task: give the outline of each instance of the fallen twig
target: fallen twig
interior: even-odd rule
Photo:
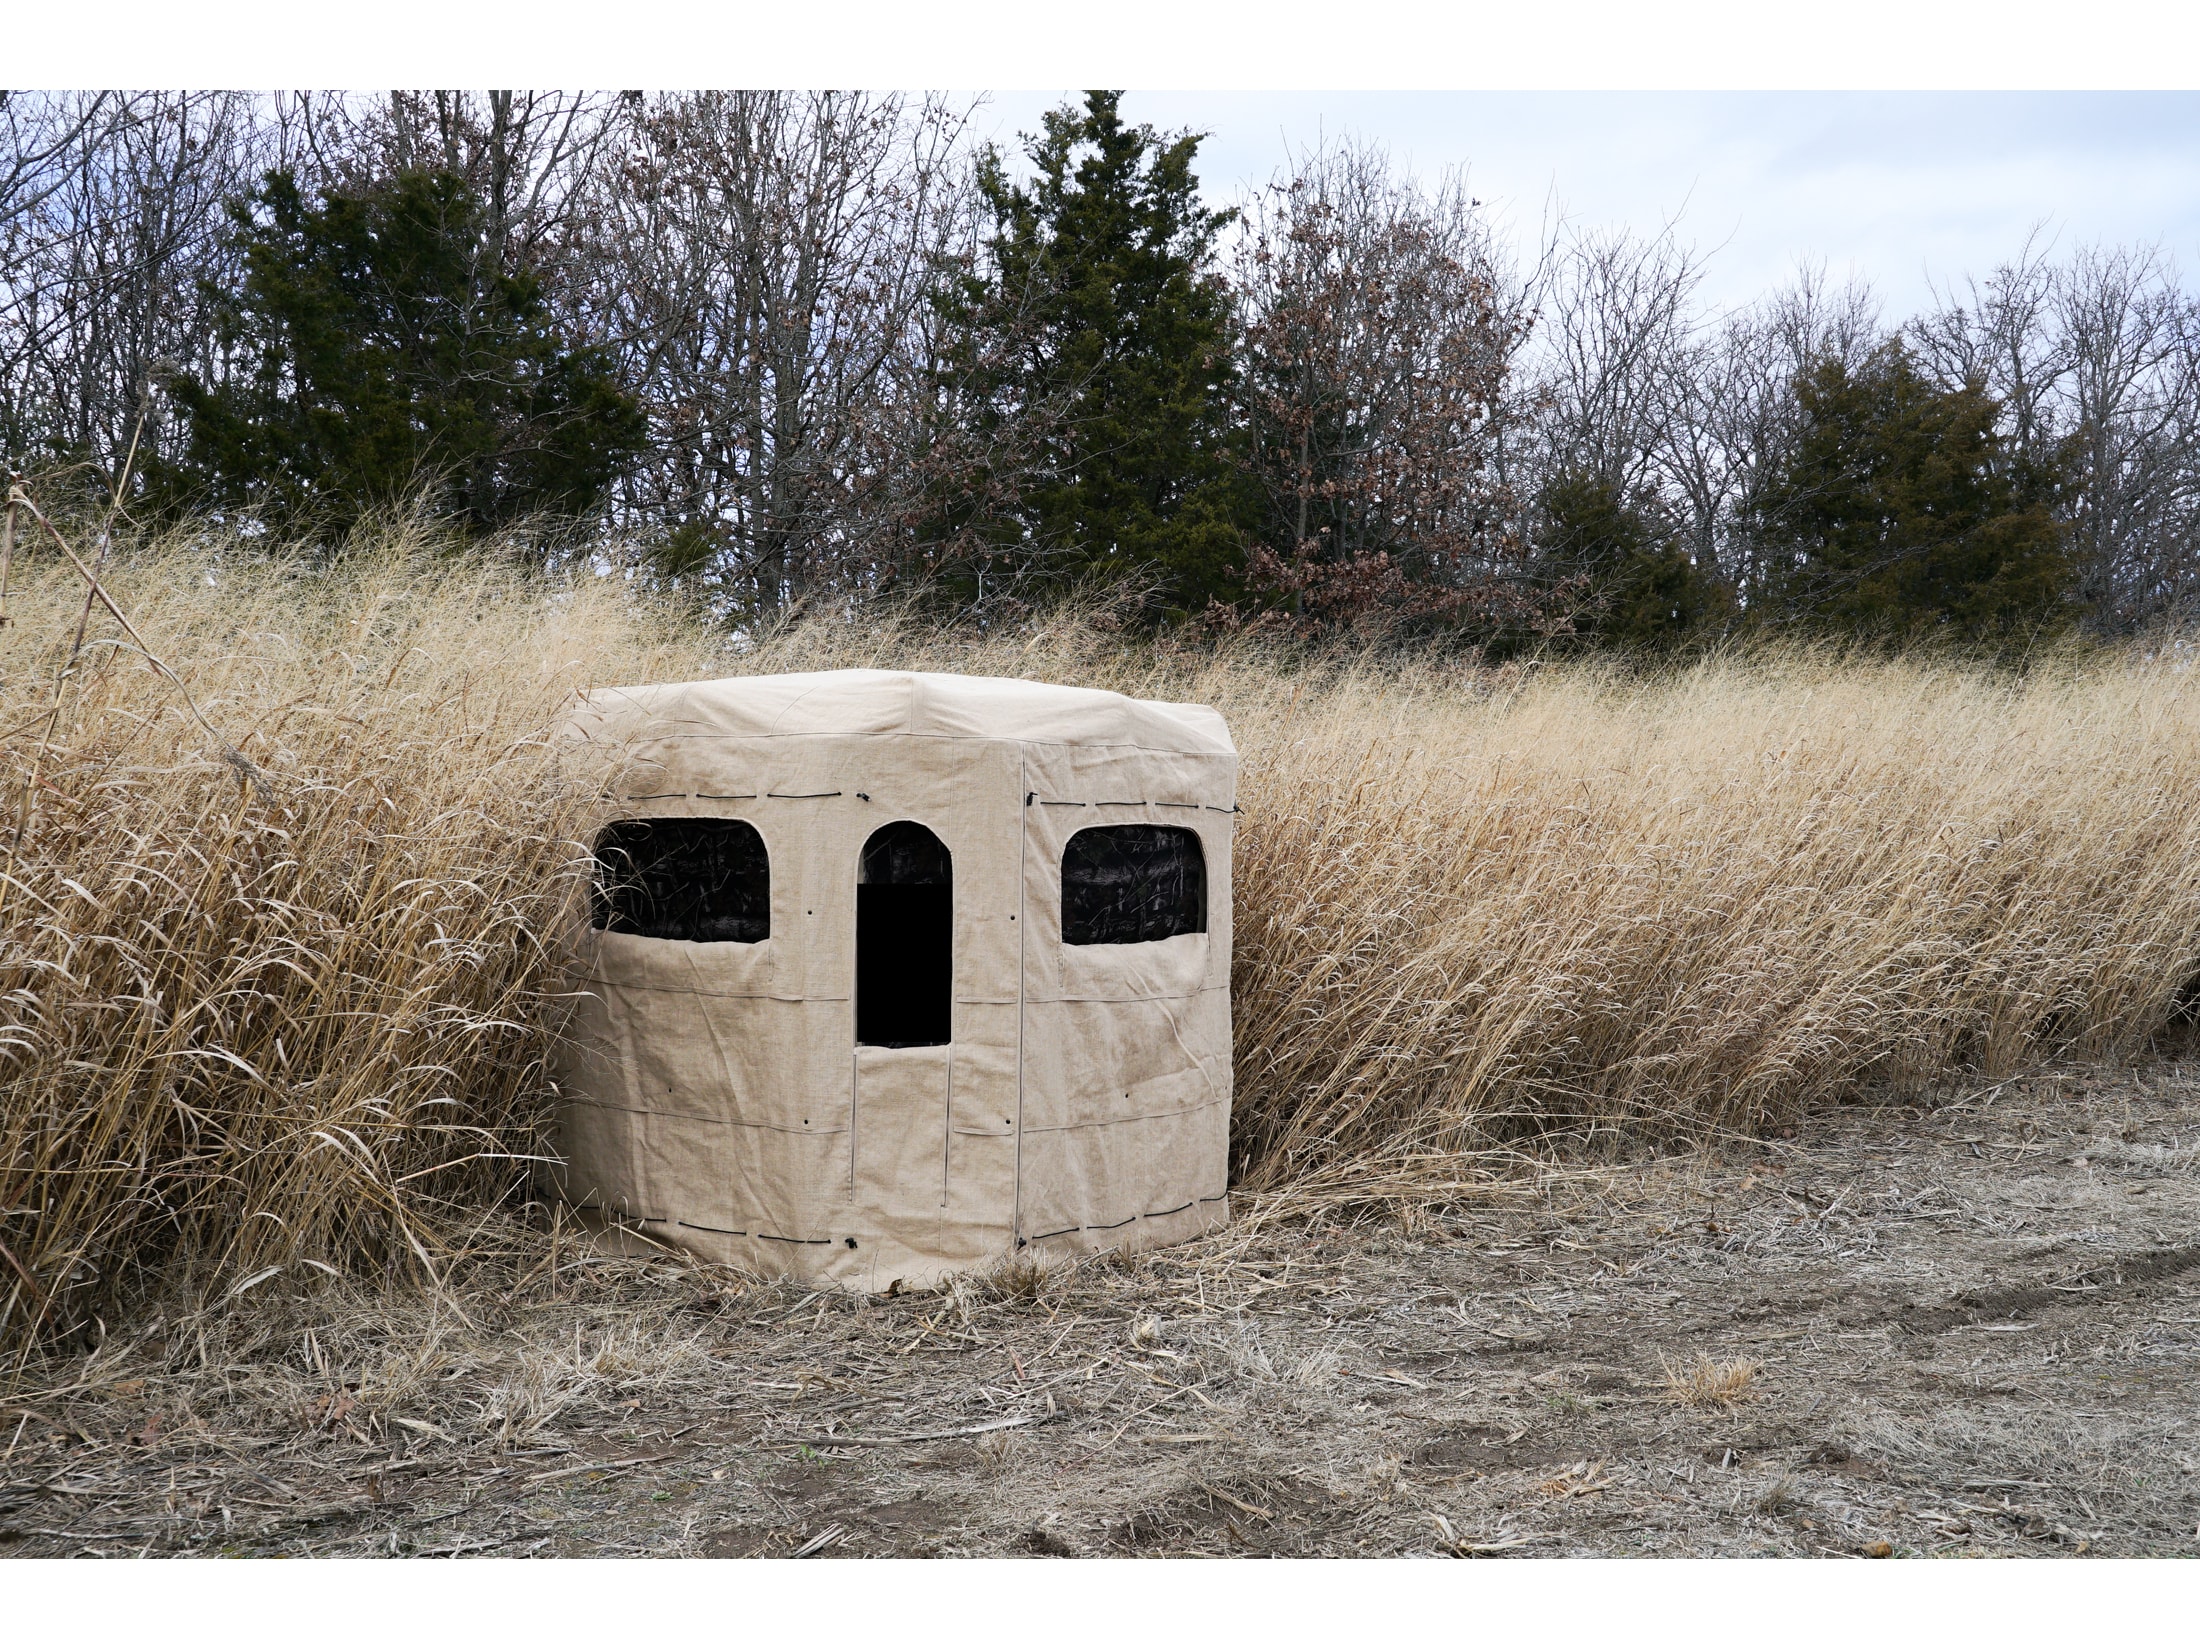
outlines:
[[[661,1453],[653,1455],[635,1457],[613,1462],[590,1462],[531,1476],[523,1482],[530,1486],[596,1471],[610,1472],[672,1458],[670,1454]]]
[[[1058,1413],[1000,1419],[962,1428],[888,1437],[863,1437],[848,1435],[827,1435],[810,1439],[785,1441],[776,1447],[798,1447],[819,1448],[861,1446],[867,1447],[937,1441],[1029,1426],[1044,1425],[1062,1418]]]

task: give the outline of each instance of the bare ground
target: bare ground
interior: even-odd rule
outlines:
[[[1280,1221],[1191,1248],[1040,1277],[1011,1271],[940,1295],[832,1297],[689,1265],[507,1247],[444,1298],[397,1291],[376,1301],[278,1276],[230,1312],[118,1330],[97,1350],[38,1372],[0,1416],[0,1553],[19,1555],[1799,1555],[2200,1554],[2200,1062],[2050,1073],[1927,1110],[1853,1108],[1813,1120],[1799,1138],[1547,1173],[1444,1218]]]

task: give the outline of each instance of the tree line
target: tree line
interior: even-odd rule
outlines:
[[[1663,649],[1778,628],[2013,645],[2077,625],[2117,634],[2184,612],[2200,575],[2200,302],[2158,249],[2035,246],[1892,324],[1868,290],[1809,275],[1735,309],[1704,303],[1700,259],[1674,236],[1552,228],[1529,253],[1512,252],[1459,173],[1424,186],[1367,144],[1327,143],[1228,211],[1200,195],[1197,138],[1127,123],[1114,92],[1054,111],[1010,153],[971,140],[972,107],[937,97],[765,92],[619,93],[10,93],[0,100],[0,458],[65,495],[123,499],[139,519],[208,519],[333,544],[363,519],[426,509],[466,534],[624,565],[690,590],[735,620],[893,588],[984,618],[1100,587],[1135,620],[1445,637],[1490,649],[1608,644]]]

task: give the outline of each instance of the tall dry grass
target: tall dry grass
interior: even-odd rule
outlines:
[[[1531,1132],[1755,1130],[1825,1101],[2004,1074],[2049,1054],[2119,1055],[2160,1032],[2200,962],[2200,679],[2136,655],[2064,659],[2020,679],[1950,665],[1791,656],[1705,665],[1646,681],[1591,667],[1535,673],[1516,688],[1474,694],[1409,676],[1348,676],[1279,713],[1269,697],[1235,719],[1248,753],[1247,822],[1239,864],[1237,1146],[1249,1186],[1415,1184],[1457,1154]]]
[[[145,644],[181,677],[198,712],[99,611],[69,667],[87,590],[55,552],[18,554],[0,673],[0,1344],[79,1331],[164,1273],[225,1292],[278,1264],[431,1265],[457,1227],[522,1182],[539,1140],[549,941],[575,859],[567,824],[589,777],[563,770],[543,734],[578,685],[613,676],[705,669],[702,641],[608,589],[549,589],[496,564],[460,564],[402,540],[330,572],[291,569],[223,547],[170,544],[124,559],[107,581]]]
[[[1230,719],[1245,759],[1237,874],[1238,1178],[1250,1191],[1340,1198],[1441,1193],[1494,1153],[1540,1135],[1752,1129],[1828,1099],[2006,1071],[2049,1054],[2129,1050],[2164,1026],[2200,956],[2200,683],[2139,656],[2074,658],[2016,678],[1952,666],[1797,657],[1714,663],[1648,680],[1593,666],[1506,672],[1272,656],[1256,644],[1135,648],[1073,618],[982,639],[881,616],[799,623],[744,650],[612,581],[544,582],[490,558],[455,561],[404,536],[317,571],[178,539],[123,556],[109,581],[146,645],[178,672],[204,719],[97,613],[73,670],[66,668],[85,587],[56,555],[18,558],[0,677],[0,1341],[74,1335],[158,1280],[221,1297],[282,1266],[434,1268],[545,1150],[543,1060],[557,1017],[559,924],[586,863],[576,811],[600,783],[544,738],[576,689],[616,682],[871,663],[1030,676],[1215,703]]]

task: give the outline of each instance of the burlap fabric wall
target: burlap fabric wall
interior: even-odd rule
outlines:
[[[597,691],[570,720],[569,737],[613,744],[620,776],[601,819],[724,816],[752,822],[771,854],[771,935],[756,944],[704,944],[592,930],[580,942],[575,1021],[559,1058],[564,1196],[583,1211],[720,1260],[870,1289],[920,1285],[1021,1252],[1169,1243],[1223,1222],[1231,1084],[1230,873],[1236,754],[1215,711],[1029,682],[902,672],[849,671]],[[857,861],[872,831],[905,818],[936,832],[953,856],[953,1040],[930,1048],[859,1047],[853,1038]],[[1207,868],[1207,931],[1134,945],[1062,943],[1060,866],[1068,837],[1086,826],[1152,822],[1196,830]]]

